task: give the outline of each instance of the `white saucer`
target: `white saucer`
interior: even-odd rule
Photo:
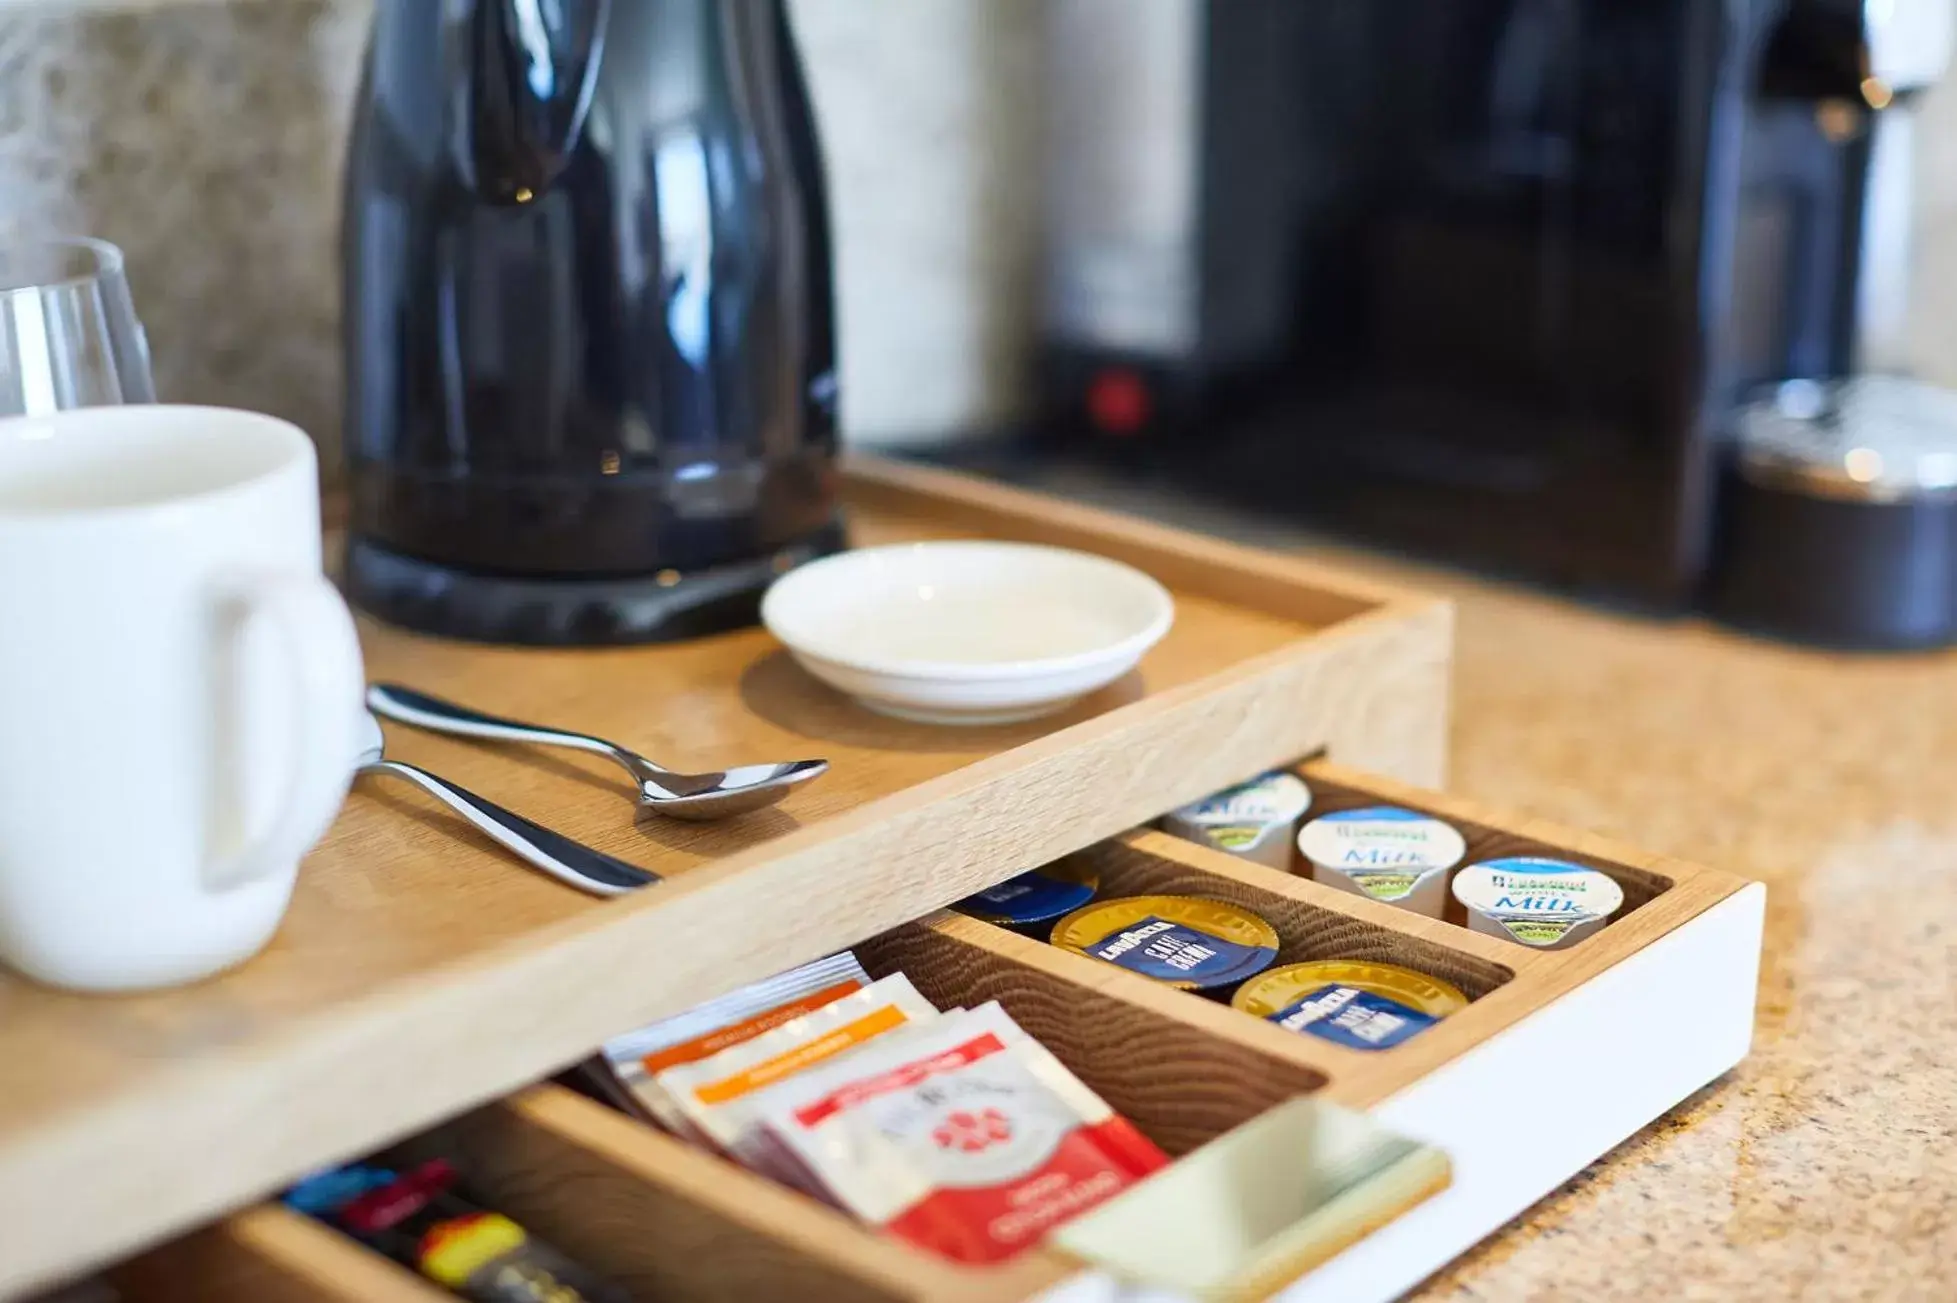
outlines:
[[[948,541],[902,544],[847,552],[803,565],[777,581],[763,598],[762,621],[808,672],[878,712],[923,723],[968,725],[1020,722],[1056,711],[1127,673],[1173,623],[1173,600],[1158,582],[1130,566],[1091,554],[1044,546],[986,541]]]

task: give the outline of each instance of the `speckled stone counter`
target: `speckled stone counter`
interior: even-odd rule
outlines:
[[[1591,612],[1509,590],[1419,575],[1460,599],[1452,789],[1733,870],[1769,884],[1769,910],[1754,1054],[1741,1068],[1636,1137],[1432,1283],[1419,1297],[1438,1299],[1957,1299],[1957,827],[1957,655],[1858,659],[1785,649],[1694,624],[1661,624]]]
[[[1296,534],[1160,498],[1074,482],[1060,487],[1189,525],[1323,557],[1346,567],[1455,597],[1458,619],[1450,791],[1763,879],[1770,892],[1755,1049],[1746,1064],[1639,1134],[1413,1294],[1422,1303],[1480,1300],[1936,1300],[1957,1300],[1957,653],[1867,658],[1810,652],[1742,637],[1698,622],[1645,620],[1349,550],[1316,546]]]

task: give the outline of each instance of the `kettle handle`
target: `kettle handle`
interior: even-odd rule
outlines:
[[[542,194],[567,167],[586,120],[603,55],[604,36],[612,0],[444,0],[452,19],[448,22],[451,149],[460,177],[480,197],[494,203],[523,204]]]

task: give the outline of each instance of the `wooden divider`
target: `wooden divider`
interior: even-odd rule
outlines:
[[[453,1303],[454,1296],[334,1230],[276,1204],[265,1204],[119,1265],[107,1277],[126,1303]]]

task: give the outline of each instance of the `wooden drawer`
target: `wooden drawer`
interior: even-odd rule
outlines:
[[[1566,951],[1544,952],[1408,913],[1144,829],[1085,850],[1107,897],[1161,892],[1224,898],[1260,913],[1280,932],[1279,963],[1348,957],[1400,963],[1449,980],[1471,997],[1470,1006],[1401,1045],[1371,1054],[1288,1032],[1210,999],[945,911],[863,942],[855,949],[874,976],[902,970],[934,1004],[971,1006],[993,999],[1172,1156],[1179,1158],[1305,1095],[1368,1111],[1392,1128],[1449,1155],[1452,1184],[1429,1198],[1403,1191],[1390,1216],[1356,1219],[1347,1234],[1318,1236],[1322,1261],[1286,1293],[1297,1300],[1380,1300],[1400,1293],[1743,1056],[1749,1043],[1764,894],[1759,885],[1317,762],[1303,767],[1318,812],[1385,801],[1424,810],[1455,824],[1468,839],[1468,862],[1514,853],[1573,857],[1613,875],[1626,890],[1626,908],[1606,927]],[[453,1121],[419,1142],[456,1160],[482,1197],[640,1297],[666,1299],[1006,1300],[1027,1297],[1081,1269],[1057,1249],[1031,1252],[1000,1269],[965,1269],[867,1231],[842,1214],[560,1088],[547,1084]],[[208,1261],[268,1254],[246,1231],[274,1214],[261,1210],[197,1238]],[[272,1258],[287,1274],[304,1269],[306,1254]]]
[[[408,1155],[448,1156],[464,1174],[473,1194],[595,1270],[647,1299],[736,1301],[769,1298],[848,1301],[1019,1299],[1055,1284],[1079,1268],[1056,1255],[1035,1250],[998,1269],[966,1269],[863,1228],[848,1216],[559,1086],[546,1083],[451,1122],[403,1146]],[[1217,1014],[1228,1031],[1252,1021],[1207,1002],[1149,989],[1106,991],[1071,968],[1089,962],[961,916],[943,914],[858,948],[875,975],[903,969],[926,997],[943,1006],[999,1000],[1021,1024],[1168,1152],[1176,1157],[1301,1094],[1319,1091],[1326,1078],[1309,1066],[1212,1030]],[[353,1242],[277,1208],[263,1207],[133,1264],[124,1274],[143,1280],[240,1279],[270,1271],[292,1299],[341,1297],[303,1292],[319,1240],[357,1257],[365,1252]],[[308,1250],[267,1258],[254,1231],[266,1223],[287,1234],[296,1220]],[[399,1270],[368,1255],[384,1275]]]

